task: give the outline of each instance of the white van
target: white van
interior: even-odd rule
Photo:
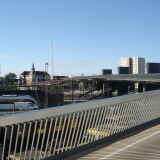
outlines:
[[[39,108],[36,103],[28,102],[14,102],[14,107],[13,105],[14,109],[12,110],[18,110],[16,111],[20,110],[18,111],[27,110],[34,110],[39,109]]]

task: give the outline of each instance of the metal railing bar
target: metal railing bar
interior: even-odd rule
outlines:
[[[72,145],[73,141],[74,137],[75,139],[75,131],[77,128],[77,123],[79,116],[79,111],[78,114],[77,113],[76,118],[74,126],[74,130],[73,130],[71,142],[70,149],[74,147]]]
[[[108,121],[108,115],[110,111],[109,106],[107,106],[106,109],[107,111],[105,117],[105,122],[103,126],[103,128],[104,132],[109,133],[107,131],[108,123],[109,119]],[[104,136],[106,135],[102,135],[102,138],[106,137]]]
[[[48,123],[48,117],[45,122],[45,127],[44,128],[42,141],[40,149],[39,160],[41,158],[42,148],[43,148],[44,140],[46,134],[46,130]]]
[[[99,129],[100,132],[104,132],[101,130],[101,126],[103,125],[102,120],[105,108],[105,107],[99,109],[102,111],[100,111],[101,113],[100,112],[100,117],[97,125]],[[102,134],[99,134],[98,137],[98,139],[100,139],[100,135]],[[92,138],[92,140],[91,143],[93,140]]]
[[[101,130],[104,132],[105,121],[106,119],[107,111],[107,107],[104,107],[104,110],[102,119],[102,123],[100,129]],[[100,139],[104,136],[102,135],[100,135],[99,138]]]
[[[87,129],[84,130],[84,132],[88,133],[86,132],[88,128],[89,130],[90,128],[92,120],[93,122],[93,118],[94,112],[95,110],[91,110],[91,115],[89,114],[88,118],[90,115],[90,118]],[[85,142],[84,142],[86,145],[88,138],[88,134],[86,134]]]
[[[59,143],[58,148],[57,155],[60,151],[61,143],[63,143],[63,141],[62,140],[65,127],[67,115],[66,114],[63,122],[62,131],[62,133],[61,134]]]
[[[23,146],[24,136],[25,135],[26,123],[24,123],[23,126],[23,131],[22,135],[21,144],[19,156],[19,159],[21,159],[22,150]]]
[[[56,130],[57,122],[59,117],[56,117],[56,120],[54,126],[52,137],[50,144],[49,152],[48,153],[48,158],[51,154],[51,151],[53,143]]]
[[[28,146],[30,135],[32,122],[30,122],[29,125],[29,129],[27,139],[26,147],[24,156],[24,160],[26,159],[27,149],[28,151]]]
[[[34,159],[36,159],[38,147],[41,133],[42,125],[43,120],[40,120],[40,125],[38,129],[37,127],[38,131],[37,129],[38,134],[37,132],[38,136],[35,152],[34,157]]]
[[[124,113],[126,108],[122,106],[124,105],[120,104],[118,105],[119,111],[118,124],[118,126],[122,126],[123,122],[123,113]],[[122,130],[122,127],[120,127],[116,129],[115,132],[116,133]]]
[[[126,107],[127,105],[125,112],[125,117],[123,113],[124,121],[124,125],[123,123],[124,127],[124,130],[130,128],[130,124],[132,120],[131,118],[132,118],[130,115],[130,111],[129,113],[130,109],[130,105],[134,103],[135,102],[128,102],[127,104],[126,102]]]
[[[158,108],[159,108],[160,104],[160,97],[156,96],[155,98],[157,103],[155,106],[156,106],[154,109],[157,116],[158,117],[159,117],[160,111]]]
[[[78,140],[77,145],[78,147],[80,145],[80,141],[84,141],[83,140],[84,137],[82,136],[84,135],[83,128],[85,124],[83,123],[85,123],[86,115],[88,111],[86,111],[84,112],[83,121],[81,127],[81,128]],[[82,140],[80,140],[81,137]],[[82,142],[82,143],[83,143],[84,142]]]
[[[29,159],[31,159],[32,149],[33,151],[33,146],[35,138],[36,131],[37,125],[37,121],[35,121],[34,126],[33,139],[32,140],[31,149],[29,157]]]
[[[17,135],[16,136],[16,140],[14,152],[14,158],[16,156],[16,152],[17,148],[18,138],[19,134],[20,124],[18,124]]]
[[[128,110],[128,102],[127,105],[123,104],[118,104],[121,106],[119,108],[121,109],[120,116],[119,114],[120,119],[120,123],[119,121],[120,127],[121,132],[122,131],[124,127],[124,123],[126,122],[124,117],[124,113],[125,115],[127,110]],[[114,134],[117,133],[117,129],[114,133]]]
[[[61,115],[59,123],[58,130],[55,143],[53,153],[54,156],[57,146],[57,142],[59,139],[59,134],[62,121],[62,117]]]
[[[117,133],[119,130],[119,123],[120,123],[119,119],[121,116],[121,112],[122,114],[121,109],[118,104],[117,106],[116,104],[115,109],[115,118],[114,129],[113,134]]]
[[[135,101],[131,103],[131,114],[133,118],[132,119],[133,123],[134,122],[132,126],[136,126],[137,124],[137,114],[134,103],[136,103],[136,101]],[[139,111],[138,110],[138,112],[139,112]]]
[[[90,129],[94,128],[94,125],[96,121],[96,118],[98,114],[97,113],[98,111],[97,110],[99,109],[95,109],[94,112],[93,116],[93,120],[91,122],[89,129],[92,128]],[[88,138],[87,143],[89,143],[92,136],[92,134],[89,134]]]
[[[51,130],[53,122],[53,118],[52,116],[49,129],[47,141],[45,149],[44,158],[46,157],[47,149],[49,142],[49,141],[51,134]]]
[[[108,118],[107,123],[106,131],[108,134],[109,132],[111,136],[113,133],[112,132],[113,128],[112,119],[111,119],[113,116],[114,105],[113,105],[109,107],[109,111],[108,115],[109,119]],[[111,128],[110,129],[110,127],[111,127]]]
[[[73,117],[71,121],[70,129],[68,137],[68,139],[66,147],[66,151],[69,149],[67,148],[71,149],[71,146],[68,146],[72,144],[69,144],[72,130],[72,128],[75,118],[74,120],[75,116],[75,112],[73,115]]]
[[[128,121],[129,119],[130,123],[128,128],[131,128],[133,125],[133,120],[134,122],[133,116],[133,112],[132,107],[133,109],[132,104],[135,102],[129,102],[128,109],[129,107],[129,116],[127,120]]]
[[[76,142],[78,146],[78,141],[77,140],[79,132],[80,126],[82,126],[81,121],[82,121],[83,113],[84,112],[80,112],[81,116],[80,115],[80,120],[78,124],[77,132],[75,137],[75,141],[73,147],[74,149],[76,146]],[[80,136],[80,135],[79,134],[79,136]]]
[[[99,130],[99,126],[97,125],[98,120],[100,121],[100,110],[101,110],[101,108],[98,108],[95,113],[95,115],[94,115],[94,120],[92,121],[92,126],[91,126],[91,129],[93,129],[94,130],[96,127],[98,127],[97,129],[97,134]],[[96,132],[95,135],[94,134],[89,134],[88,143],[92,142],[94,140],[94,136],[96,136]],[[97,110],[99,110],[97,111]],[[98,113],[97,113],[98,112]]]
[[[10,140],[8,153],[8,158],[10,156],[11,148],[12,143],[13,133],[14,126],[12,124],[11,128],[12,127],[11,131]]]
[[[3,145],[2,156],[2,160],[4,159],[5,151],[6,143],[7,135],[7,131],[8,127],[6,125],[5,130],[4,138]]]
[[[89,110],[87,113],[87,119],[84,125],[84,129],[82,131],[82,135],[81,140],[79,144],[79,145],[83,145],[83,142],[85,145],[87,137],[88,136],[85,137],[86,132],[87,130],[87,126],[89,126],[89,119],[91,119],[92,118],[90,112],[91,112],[92,114],[93,110]],[[85,116],[85,118],[86,118],[86,117]],[[84,140],[84,138],[85,138],[85,139]]]
[[[68,124],[67,122],[66,132],[64,138],[64,140],[62,148],[62,153],[64,151],[64,147],[67,141],[67,135],[69,127],[71,117],[71,113],[68,118]],[[68,116],[68,115],[67,114],[67,116]]]

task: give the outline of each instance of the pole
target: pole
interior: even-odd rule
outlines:
[[[45,63],[45,108],[49,107],[48,106],[48,74],[47,76],[48,70],[48,63]]]
[[[1,63],[0,65],[0,78],[1,76]]]
[[[143,84],[143,92],[146,92],[146,84]]]
[[[128,93],[129,95],[129,90],[130,86],[128,86]]]
[[[103,82],[103,97],[105,97],[105,82]]]
[[[71,77],[71,97],[73,103],[73,81]]]
[[[53,40],[52,43],[52,78],[51,78],[53,81]]]

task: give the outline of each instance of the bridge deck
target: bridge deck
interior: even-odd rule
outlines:
[[[132,136],[114,143],[111,145],[104,148],[100,149],[85,156],[78,159],[79,160],[107,160],[105,159],[110,160],[156,160],[160,159],[160,125],[158,125]]]

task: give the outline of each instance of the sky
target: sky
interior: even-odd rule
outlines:
[[[160,62],[160,0],[0,0],[0,60],[1,76],[4,76],[10,72],[15,73],[18,77],[24,71],[30,71],[33,63],[34,63],[36,71],[45,71],[45,64],[48,63],[48,69],[49,74],[71,76],[80,76],[97,75],[102,74],[102,69],[112,69],[114,74],[116,74],[120,58],[129,57],[141,57],[145,58],[146,62]]]

